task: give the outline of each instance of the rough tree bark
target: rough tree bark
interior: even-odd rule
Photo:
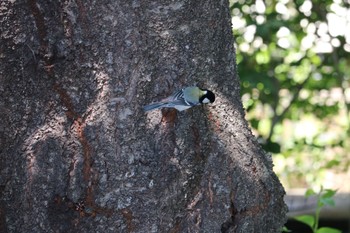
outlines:
[[[263,152],[247,126],[240,98],[228,5],[228,1],[195,0],[169,1],[137,0],[131,1],[34,0],[19,1],[1,1],[0,88],[1,145],[0,210],[0,232],[245,232],[279,232],[285,221],[286,207],[283,201],[284,190],[274,173],[270,156]],[[197,85],[213,90],[217,96],[216,102],[210,106],[198,107],[179,113],[173,110],[156,111],[145,114],[141,106],[170,95],[174,90],[189,85]]]

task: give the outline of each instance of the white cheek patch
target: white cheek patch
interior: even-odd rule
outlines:
[[[211,101],[207,98],[204,98],[202,102],[203,103],[209,103]]]

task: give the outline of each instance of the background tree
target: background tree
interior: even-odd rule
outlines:
[[[239,94],[239,83],[237,79],[228,3],[224,1],[124,1],[101,0],[93,2],[28,0],[1,2],[1,104],[0,109],[1,127],[0,232],[219,232],[279,232],[285,221],[286,208],[283,200],[284,190],[272,170],[271,158],[261,150],[246,124]],[[141,110],[143,105],[166,96],[181,87],[195,84],[213,90],[217,95],[217,101],[212,106],[198,107],[179,113],[173,110],[156,111],[146,114]]]
[[[331,170],[335,173],[347,173],[350,161],[349,152],[350,121],[349,106],[350,101],[349,82],[350,43],[349,22],[349,4],[345,1],[281,1],[277,0],[259,1],[241,1],[231,0],[230,3],[234,33],[236,35],[238,68],[241,80],[243,103],[247,111],[247,118],[264,147],[274,155],[274,160],[277,165],[276,171],[286,187],[304,187],[324,185],[326,172]],[[337,185],[345,190],[350,191],[350,187],[342,182]]]

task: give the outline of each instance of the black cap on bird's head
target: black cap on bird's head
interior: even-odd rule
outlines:
[[[209,90],[202,90],[206,93],[204,95],[200,97],[199,102],[202,103],[210,103],[208,102],[213,103],[215,100],[215,94]]]

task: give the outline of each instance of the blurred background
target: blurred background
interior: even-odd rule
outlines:
[[[239,77],[241,81],[241,94],[246,113],[246,117],[264,149],[272,154],[276,172],[287,192],[286,200],[289,206],[291,216],[312,211],[313,202],[303,197],[306,189],[320,190],[321,188],[338,190],[335,196],[335,206],[322,212],[323,221],[328,225],[338,221],[343,232],[350,232],[350,131],[350,0],[295,0],[256,0],[252,1],[230,0],[233,33],[235,38]]]

